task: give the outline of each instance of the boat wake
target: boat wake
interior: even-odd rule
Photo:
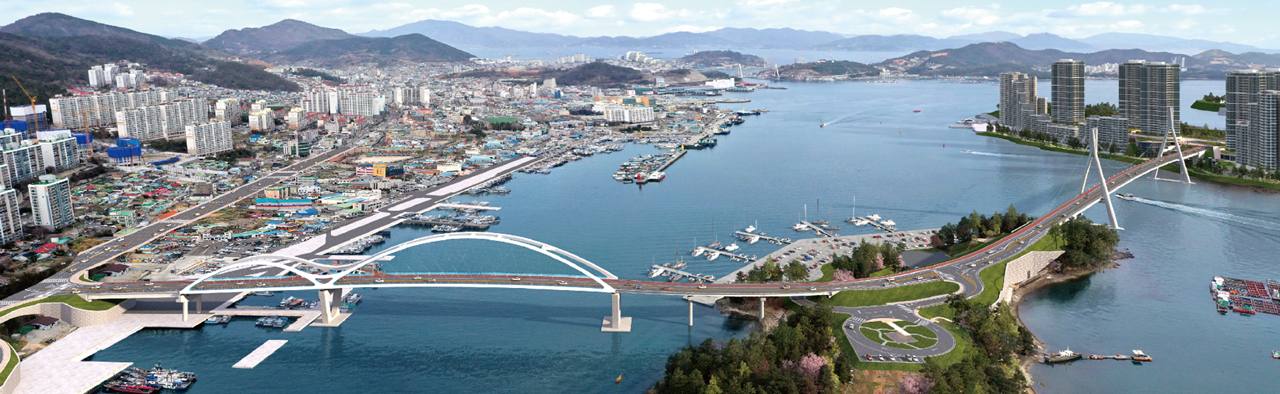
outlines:
[[[975,151],[967,150],[963,150],[962,153],[972,154],[976,155],[996,157],[1014,157],[1020,155],[984,152]]]
[[[1142,198],[1134,196],[1131,200],[1137,202],[1181,212],[1229,222],[1231,222],[1272,230],[1280,231],[1280,223],[1279,223],[1222,212],[1161,201]]]

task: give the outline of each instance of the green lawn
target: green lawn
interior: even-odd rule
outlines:
[[[904,363],[868,362],[860,358],[854,351],[848,340],[844,336],[842,325],[851,316],[847,314],[835,314],[835,320],[832,325],[833,334],[837,336],[837,342],[841,349],[841,353],[850,359],[854,368],[861,370],[887,370],[919,372],[922,368],[923,364]],[[933,358],[944,368],[963,360],[970,351],[971,347],[969,334],[953,324],[944,322],[940,324],[949,331],[957,339],[956,347],[950,352]]]
[[[1223,183],[1264,188],[1278,190],[1280,190],[1280,183],[1257,179],[1245,178],[1239,178],[1231,176],[1221,175],[1210,173],[1194,168],[1188,168],[1191,176],[1197,178]],[[1181,174],[1181,167],[1175,163],[1163,166],[1161,170]]]
[[[29,306],[44,303],[64,303],[75,308],[92,311],[103,311],[112,308],[124,300],[99,300],[89,301],[77,295],[59,295],[32,301],[8,308],[0,312],[0,318],[4,317],[10,313],[18,309]]]
[[[894,302],[909,301],[953,293],[960,290],[960,286],[956,283],[940,281],[875,290],[848,290],[837,293],[834,297],[816,296],[808,297],[812,301],[819,304],[836,306],[855,307],[881,305]]]
[[[5,344],[10,358],[1,371],[0,369],[0,384],[4,383],[12,372],[19,364],[20,360],[18,355],[12,346],[12,345]]]
[[[819,282],[829,282],[833,280],[834,269],[830,264],[826,264],[819,267],[823,274],[821,278],[817,280]],[[891,268],[885,268],[885,269],[872,273],[869,277],[875,277],[886,276],[891,275],[895,273]]]

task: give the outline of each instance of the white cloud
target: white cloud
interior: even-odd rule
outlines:
[[[665,29],[664,33],[679,32],[687,32],[700,33],[717,30],[722,27],[708,26],[699,26],[689,25],[685,25],[681,25]]]
[[[1137,20],[1124,20],[1110,25],[1111,29],[1122,30],[1134,30],[1139,28],[1143,26],[1142,22]]]
[[[1054,13],[1060,16],[1117,16],[1146,13],[1147,7],[1143,5],[1135,5],[1127,6],[1110,2],[1097,2],[1071,6],[1067,8],[1065,13]]]
[[[1198,24],[1196,20],[1189,18],[1182,20],[1175,23],[1175,27],[1179,29],[1190,29]]]
[[[591,17],[598,18],[610,16],[614,14],[615,7],[612,5],[604,5],[600,6],[593,7],[587,10],[586,15]]]
[[[1169,13],[1176,13],[1188,15],[1192,15],[1204,13],[1206,10],[1202,5],[1188,5],[1172,4],[1160,10]]]
[[[743,0],[738,2],[738,4],[747,7],[755,7],[774,6],[794,2],[797,0]]]
[[[112,5],[112,9],[115,14],[119,16],[130,16],[134,15],[134,12],[130,6],[117,2]]]
[[[914,15],[913,11],[906,9],[894,7],[878,10],[877,14],[884,17],[892,18],[900,20],[908,19]]]
[[[300,0],[279,0],[271,3],[270,4],[277,7],[286,8],[297,8],[306,7],[310,6],[304,1]]]
[[[994,10],[981,8],[977,8],[970,6],[961,7],[949,10],[945,10],[941,12],[942,19],[969,24],[975,23],[979,25],[990,25],[1000,20],[999,16],[995,15]]]
[[[643,21],[653,21],[665,18],[669,16],[671,12],[666,10],[665,5],[654,3],[637,3],[634,4],[630,13],[630,17]]]

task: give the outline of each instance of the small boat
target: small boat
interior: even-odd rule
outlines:
[[[828,124],[824,123],[821,123],[823,124],[820,124],[820,128],[823,127],[824,127]]]
[[[623,375],[624,374],[620,374],[615,381],[615,384],[619,384],[621,382]]]
[[[1273,359],[1280,359],[1280,351],[1273,351],[1272,355]]]
[[[1121,199],[1126,200],[1133,201],[1134,199],[1134,194],[1117,193],[1116,196],[1117,197]]]
[[[652,267],[647,275],[651,278],[653,278],[659,276],[660,276],[666,271],[657,267]]]
[[[1066,350],[1059,352],[1045,355],[1043,362],[1047,364],[1067,362],[1079,359],[1083,357],[1082,354],[1076,353],[1067,348]]]
[[[753,225],[750,225],[744,229],[744,232],[751,233],[758,229]]]
[[[967,150],[962,150],[959,152],[964,153],[970,153],[973,151]]]
[[[1088,357],[1092,360],[1102,360],[1107,358],[1106,356],[1098,355],[1091,355]]]
[[[716,241],[708,245],[708,248],[717,248],[722,245],[721,244],[719,241]]]
[[[708,255],[707,260],[710,261],[717,259],[720,256],[720,252],[716,251],[713,251]]]
[[[798,223],[794,225],[793,225],[792,229],[796,231],[808,231],[810,230],[809,226],[806,225],[802,223]]]
[[[205,324],[225,324],[232,320],[231,316],[227,315],[218,315],[214,316],[211,316],[205,320]]]
[[[1249,316],[1256,315],[1256,310],[1255,312],[1252,305],[1243,304],[1239,304],[1234,307],[1234,310],[1242,315]]]
[[[666,178],[665,177],[665,173],[660,171],[656,171],[649,174],[648,178],[647,178],[649,182],[656,182],[661,181]]]
[[[729,245],[724,248],[725,251],[732,252],[737,250],[741,248],[735,243]]]
[[[276,294],[275,293],[270,291],[262,291],[258,292],[254,292],[253,295],[258,296],[268,297],[272,297]]]
[[[1126,360],[1130,358],[1128,355],[1127,355],[1118,354],[1113,357],[1117,360]]]
[[[915,110],[912,112],[919,113],[923,111],[916,109],[918,110]]]
[[[1133,350],[1133,354],[1132,360],[1136,362],[1149,362],[1153,361],[1152,357],[1151,357],[1140,350]]]
[[[109,390],[122,393],[141,394],[150,394],[154,392],[156,388],[144,385],[137,385],[120,383],[120,384],[109,385],[105,386]]]

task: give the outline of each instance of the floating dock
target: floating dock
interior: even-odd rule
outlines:
[[[791,238],[781,238],[768,236],[760,234],[751,233],[739,230],[734,232],[735,235],[746,237],[751,237],[761,239],[769,242],[776,245],[782,245],[791,243]]]
[[[1226,300],[1230,303],[1225,306],[1228,312],[1232,311],[1251,315],[1260,312],[1275,315],[1280,315],[1280,282],[1269,280],[1265,282],[1224,277],[1218,276],[1212,280],[1210,290],[1211,296],[1215,301]]]
[[[700,246],[694,249],[695,256],[700,256],[707,255],[709,260],[710,260],[713,253],[719,256],[725,256],[730,258],[731,260],[749,262],[756,260],[754,257],[734,253]]]
[[[232,366],[232,368],[241,369],[252,369],[285,344],[288,340],[268,340],[258,348]]]
[[[653,265],[652,268],[660,270],[664,273],[658,276],[668,277],[671,275],[678,275],[681,279],[692,278],[699,282],[710,282],[716,279],[713,275],[692,274],[684,271],[659,265]]]
[[[887,225],[880,223],[881,218],[877,216],[858,217],[851,221],[845,220],[848,222],[858,225],[870,225],[881,231],[888,232],[897,232],[899,231],[895,226]]]
[[[817,235],[820,237],[831,238],[838,237],[839,235],[832,232],[810,222],[806,221],[801,221],[800,223],[805,225]]]

